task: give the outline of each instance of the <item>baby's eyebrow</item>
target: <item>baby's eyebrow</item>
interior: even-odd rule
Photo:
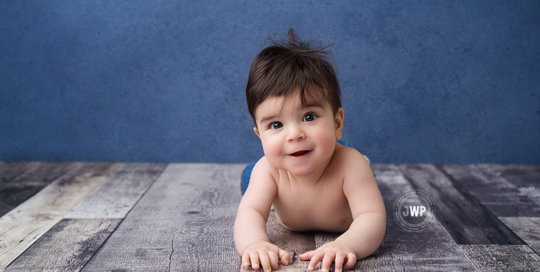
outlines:
[[[303,109],[311,107],[316,107],[323,108],[323,106],[319,104],[308,104],[310,105],[305,105],[307,106],[303,107]]]
[[[278,117],[278,115],[271,115],[273,116],[266,117],[261,120],[260,123],[263,123],[268,120],[271,119]]]

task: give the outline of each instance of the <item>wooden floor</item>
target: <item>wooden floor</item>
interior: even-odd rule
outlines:
[[[252,270],[241,268],[241,259],[234,247],[233,228],[237,207],[241,198],[239,186],[241,172],[246,164],[134,164],[112,163],[64,163],[54,164],[34,162],[16,163],[0,163],[0,271],[231,271]],[[373,169],[387,209],[388,218],[386,236],[375,254],[357,262],[354,271],[539,271],[540,264],[540,165],[390,165],[374,164]],[[397,224],[392,211],[395,201],[401,194],[413,190],[421,190],[434,200],[436,218],[426,229],[419,231],[408,231]],[[281,228],[272,212],[267,226],[270,241],[292,253],[299,254],[316,248],[338,236],[331,233],[294,233]],[[279,271],[306,271],[307,263],[299,260],[294,256],[291,266],[280,266]]]

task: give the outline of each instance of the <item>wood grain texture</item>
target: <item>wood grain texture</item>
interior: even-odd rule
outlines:
[[[521,195],[526,197],[535,203],[536,203],[537,206],[540,206],[540,186],[536,187],[522,187],[518,188],[519,191]]]
[[[124,271],[237,271],[241,264],[241,259],[234,246],[233,228],[237,207],[240,201],[239,178],[246,164],[169,164],[150,188],[94,257],[89,262],[83,271],[109,271],[117,269]]]
[[[486,172],[504,179],[516,186],[522,196],[524,196],[534,202],[538,206],[540,206],[540,165],[511,165],[489,164],[480,164],[476,166]]]
[[[93,255],[121,221],[120,219],[63,219],[47,232],[11,264],[7,267],[6,271],[80,271],[82,268]]]
[[[79,271],[149,271],[254,271],[241,267],[241,258],[234,247],[233,228],[237,207],[240,201],[239,178],[245,164],[170,164],[163,170],[164,164],[53,164],[32,162],[11,164],[0,162],[0,176],[5,175],[0,181],[0,196],[8,194],[9,188],[40,186],[47,186],[0,219],[0,272],[7,271]],[[383,241],[376,253],[358,262],[352,271],[423,271],[469,271],[475,269],[482,271],[533,270],[539,262],[540,240],[540,217],[524,217],[539,204],[533,199],[538,193],[537,166],[501,165],[443,166],[423,165],[384,165],[376,164],[372,166],[387,209],[387,231]],[[393,216],[393,205],[400,194],[417,189],[424,191],[435,201],[437,219],[428,228],[421,231],[408,231],[399,226]],[[337,238],[340,234],[319,232],[297,233],[283,229],[272,211],[267,226],[270,241],[289,251],[299,254],[318,247]],[[290,266],[280,266],[279,271],[307,271],[307,263],[296,258]],[[530,210],[518,211],[517,216],[505,217],[500,215],[510,213],[512,205]],[[478,243],[457,245],[454,240],[456,233],[463,243]],[[69,213],[69,217],[95,217],[61,219]]]
[[[161,173],[167,164],[152,164],[132,163],[130,164],[123,164],[120,169],[97,190],[66,215],[65,218],[124,218],[150,186]]]
[[[482,169],[486,171],[491,172],[503,178],[512,183],[517,187],[536,187],[540,186],[540,165],[516,165],[510,164],[506,165],[498,164],[478,164],[477,166]]]
[[[37,162],[18,162],[16,163],[6,163],[0,164],[0,183],[12,181],[11,180],[28,170],[38,166],[40,164]]]
[[[472,271],[473,267],[460,249],[438,221],[434,219],[426,229],[415,231],[406,230],[399,225],[393,215],[394,204],[401,194],[414,190],[405,177],[398,165],[373,164],[373,168],[379,188],[383,197],[387,213],[387,227],[385,236],[381,245],[375,253],[357,262],[355,266],[354,271],[436,271]],[[318,232],[315,236],[318,246],[337,238],[337,234],[327,234],[324,238]],[[439,212],[439,203],[435,200],[435,215]]]
[[[23,252],[60,220],[73,208],[102,184],[119,168],[120,164],[100,163],[88,163],[83,165],[81,164],[56,180],[29,199],[5,215],[0,220],[0,268],[4,268]]]
[[[56,163],[41,163],[33,162],[33,166],[7,183],[14,183],[29,182],[33,181],[50,183],[66,173],[67,172],[77,167],[77,163],[70,162]]]
[[[499,219],[523,240],[530,247],[537,253],[540,254],[540,218],[516,217],[501,217]]]
[[[540,262],[540,257],[527,246],[525,245],[507,245],[503,246],[499,245],[460,245],[462,249],[479,271],[538,271]]]
[[[33,163],[31,167],[28,168],[15,177],[0,183],[0,217],[27,200],[53,181],[77,165],[73,163]]]
[[[516,217],[520,216],[529,217],[536,217],[540,216],[540,206],[521,193],[515,185],[505,179],[490,171],[488,167],[475,165],[441,165],[439,168],[451,177],[453,182],[471,194],[490,211],[497,216],[504,217]]]
[[[470,193],[465,188],[461,187],[459,182],[452,182],[448,176],[433,165],[421,164],[416,165],[405,165],[399,166],[414,189],[425,191],[432,198],[435,203],[437,208],[436,217],[441,224],[454,240],[458,244],[490,244],[513,245],[524,245],[523,241],[518,237],[503,224]],[[464,165],[460,167],[468,168],[470,166]]]

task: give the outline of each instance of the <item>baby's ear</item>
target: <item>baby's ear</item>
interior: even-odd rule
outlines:
[[[255,133],[256,133],[259,138],[260,138],[260,135],[258,130],[257,127],[255,127],[253,128]]]
[[[343,125],[344,119],[344,112],[342,108],[340,108],[337,113],[335,117],[336,138],[338,140],[340,140],[342,136]]]

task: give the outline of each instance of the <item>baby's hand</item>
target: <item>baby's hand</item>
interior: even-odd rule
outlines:
[[[249,267],[250,263],[253,269],[258,269],[260,264],[261,264],[265,272],[278,269],[278,260],[281,260],[282,265],[288,265],[290,255],[289,253],[270,243],[265,241],[261,241],[256,243],[249,246],[243,250],[242,258],[242,262],[245,267]]]
[[[342,271],[342,269],[348,269],[352,268],[355,264],[357,259],[353,249],[349,246],[341,242],[334,241],[325,244],[317,249],[312,251],[307,252],[298,256],[303,261],[311,260],[308,266],[308,270],[313,270],[318,263],[321,259],[322,261],[321,271],[329,271],[332,261],[336,262],[335,263],[335,271],[338,272]],[[345,266],[342,265],[345,261]]]

